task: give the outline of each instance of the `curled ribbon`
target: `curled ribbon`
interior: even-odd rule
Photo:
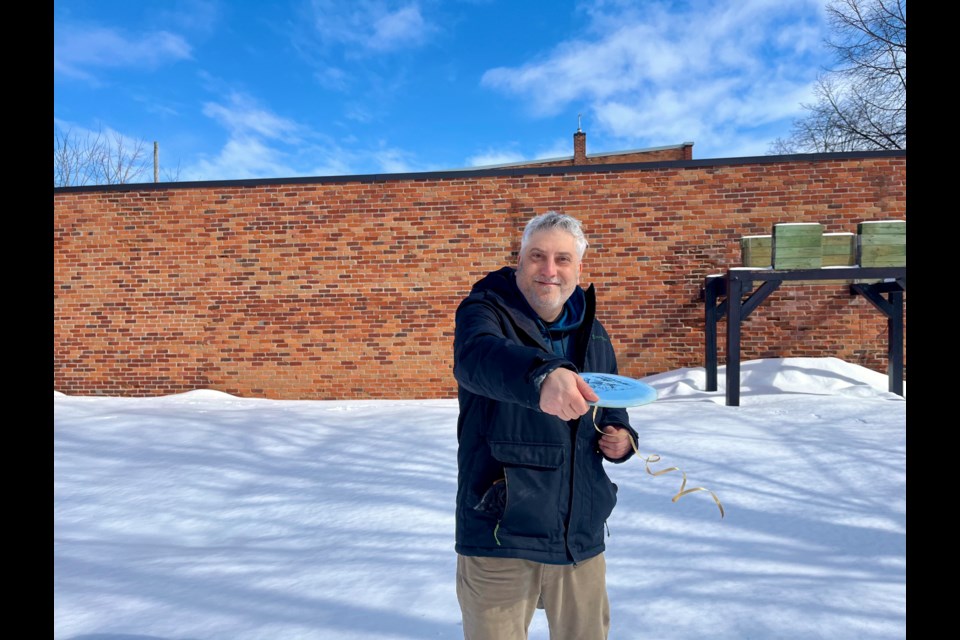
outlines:
[[[688,494],[701,491],[707,491],[712,497],[719,509],[722,519],[725,514],[724,509],[720,501],[714,492],[704,487],[694,487],[686,490],[687,478],[685,472],[674,466],[654,472],[650,469],[650,464],[659,462],[661,458],[658,454],[653,454],[645,457],[640,454],[637,445],[632,436],[628,433],[629,440],[636,455],[642,457],[644,460],[647,473],[655,477],[674,471],[679,471],[682,475],[682,483],[677,494],[673,496],[672,502],[676,503],[680,498]],[[603,434],[596,422],[596,414],[598,406],[594,405],[592,416],[594,427],[597,432]]]

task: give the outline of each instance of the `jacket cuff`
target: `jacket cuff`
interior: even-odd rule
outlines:
[[[560,358],[552,360],[546,361],[534,369],[532,381],[537,395],[540,393],[543,382],[548,375],[557,369],[562,368],[570,369],[576,373],[577,371],[573,364]]]

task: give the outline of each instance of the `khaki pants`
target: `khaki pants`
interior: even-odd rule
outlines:
[[[605,581],[605,560],[602,553],[577,565],[552,565],[517,559],[466,556],[458,555],[457,574],[457,593],[462,615],[465,640],[525,640],[536,608],[544,608],[552,640],[605,640],[611,623]]]

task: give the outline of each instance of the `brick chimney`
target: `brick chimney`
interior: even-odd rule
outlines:
[[[573,137],[574,141],[574,152],[573,165],[580,165],[587,164],[586,151],[586,134],[578,128]]]

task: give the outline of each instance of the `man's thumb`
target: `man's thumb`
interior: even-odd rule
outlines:
[[[599,400],[599,398],[596,394],[583,378],[578,375],[577,378],[577,387],[583,398],[589,402],[595,402]]]

